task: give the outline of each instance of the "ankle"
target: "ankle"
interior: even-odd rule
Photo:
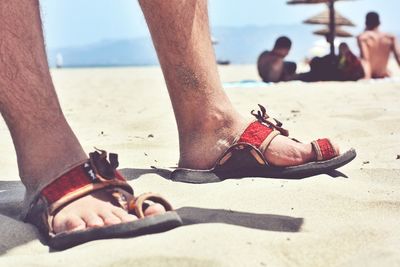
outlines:
[[[186,128],[185,131],[180,131],[180,160],[178,165],[181,167],[199,169],[206,169],[212,167],[217,159],[225,150],[231,146],[244,129],[246,122],[240,115],[234,115],[234,113],[229,113],[217,111],[205,113],[207,114],[202,113],[201,120],[193,124],[191,128]]]
[[[54,125],[45,131],[32,131],[28,137],[20,136],[14,140],[17,153],[18,166],[21,179],[27,188],[35,190],[48,182],[57,178],[65,172],[86,160],[87,156],[76,137],[68,125],[66,124]],[[27,138],[31,142],[24,142]]]
[[[213,110],[208,110],[201,113],[202,115],[187,121],[190,123],[184,127],[180,127],[180,133],[179,137],[182,145],[186,147],[186,144],[190,145],[194,140],[198,140],[209,139],[224,137],[226,138],[240,134],[238,131],[238,128],[243,128],[244,120],[240,115],[233,112],[228,112],[217,109]]]

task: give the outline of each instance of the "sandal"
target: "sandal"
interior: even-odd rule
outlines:
[[[31,205],[25,221],[35,225],[46,240],[49,246],[53,249],[59,250],[66,249],[93,240],[126,237],[132,237],[149,234],[163,232],[182,225],[181,218],[173,209],[169,202],[157,194],[148,193],[135,197],[132,188],[116,169],[118,166],[118,158],[117,154],[110,153],[108,162],[106,151],[99,150],[89,154],[90,158],[87,162],[71,170],[45,187],[36,199]],[[53,218],[61,208],[76,200],[98,190],[103,190],[111,195],[113,200],[113,204],[121,207],[128,212],[137,216],[139,220],[114,225],[90,228],[82,230],[54,233],[53,228]],[[161,204],[167,212],[160,215],[145,217],[143,212],[149,205],[148,201]]]
[[[213,168],[206,170],[196,170],[184,168],[177,168],[171,174],[170,178],[175,181],[193,183],[204,183],[219,182],[225,179],[233,178],[254,177],[283,178],[303,178],[332,171],[352,161],[356,156],[356,151],[351,149],[341,155],[337,155],[329,139],[326,138],[317,140],[312,142],[312,147],[317,156],[316,161],[311,162],[295,166],[283,167],[279,167],[269,164],[265,158],[263,153],[268,147],[272,140],[278,135],[290,136],[288,131],[282,127],[282,123],[275,119],[271,119],[266,113],[266,109],[259,104],[260,109],[256,114],[253,110],[251,114],[255,116],[257,120],[253,122],[248,126],[235,144],[228,148],[216,162]],[[292,140],[299,142],[297,139]]]

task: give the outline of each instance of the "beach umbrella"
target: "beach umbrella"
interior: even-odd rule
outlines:
[[[335,32],[335,36],[338,37],[352,37],[354,36],[350,33],[344,30],[339,27],[336,27]],[[319,35],[326,36],[331,33],[329,28],[325,28],[313,32],[315,35]]]
[[[336,25],[345,25],[354,26],[354,24],[349,20],[340,15],[340,16],[335,15],[335,10],[334,6],[335,2],[340,1],[349,1],[347,0],[292,0],[287,2],[289,4],[317,4],[324,3],[328,5],[329,11],[324,13],[325,17],[322,21],[319,17],[319,20],[315,20],[314,21],[315,17],[309,19],[304,22],[306,23],[310,23],[313,21],[315,22],[311,24],[325,24],[329,25],[329,33],[327,36],[328,41],[330,44],[330,53],[333,58],[335,54],[334,38],[335,40]],[[338,24],[336,21],[336,17],[338,20]]]
[[[330,23],[330,15],[329,10],[326,10],[304,21],[303,22],[303,23],[308,24],[322,24],[329,25]],[[334,17],[335,17],[334,21],[336,26],[355,26],[355,24],[348,19],[346,18],[336,11]]]

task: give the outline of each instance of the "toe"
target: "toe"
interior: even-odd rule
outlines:
[[[137,220],[137,217],[133,215],[128,213],[124,210],[120,208],[115,208],[112,212],[113,214],[119,218],[121,222],[128,222],[132,221]]]
[[[82,215],[82,219],[85,221],[86,225],[88,228],[93,227],[100,227],[104,225],[105,224],[102,218],[97,214],[93,212],[88,212]]]
[[[82,230],[86,228],[86,224],[84,220],[78,216],[74,215],[71,215],[67,217],[57,216],[55,217],[53,223],[54,232],[57,233],[72,231]]]
[[[111,211],[104,211],[106,212],[102,212],[100,215],[102,218],[105,225],[112,225],[121,223],[121,219],[117,216]]]
[[[160,204],[156,203],[149,206],[144,212],[145,216],[152,216],[162,214],[166,212],[165,208]]]

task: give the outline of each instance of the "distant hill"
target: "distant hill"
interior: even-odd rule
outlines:
[[[105,41],[82,47],[65,47],[48,49],[47,53],[50,66],[54,66],[56,61],[56,57],[59,52],[63,56],[63,62],[65,67],[79,67],[102,66],[115,66],[138,65],[156,65],[158,62],[153,46],[149,38],[137,38],[139,39],[127,40],[114,40]]]
[[[217,58],[221,60],[228,60],[234,64],[250,64],[255,63],[259,54],[263,51],[272,47],[275,39],[281,35],[285,35],[292,39],[293,43],[293,47],[288,59],[298,61],[302,59],[307,55],[309,50],[320,37],[312,35],[312,31],[319,26],[297,25],[276,25],[261,27],[252,26],[236,27],[216,27],[212,29],[212,36],[219,41],[215,48]],[[55,65],[57,53],[61,53],[63,57],[64,66],[69,67],[100,66],[152,65],[157,65],[158,61],[150,37],[143,37],[130,40],[109,40],[82,47],[70,47],[52,48],[48,49],[48,58],[51,67]],[[354,38],[345,40],[355,49],[355,43]]]
[[[288,26],[274,25],[262,27],[248,26],[239,28],[219,27],[213,29],[213,35],[219,42],[215,49],[218,58],[221,59],[231,60],[232,63],[241,64],[255,63],[260,53],[265,50],[269,50],[272,48],[275,41],[279,36],[286,35],[293,41],[293,46],[288,58],[290,60],[299,60],[303,58],[307,55],[308,50],[318,38],[312,35],[309,27],[302,25],[290,25]]]

